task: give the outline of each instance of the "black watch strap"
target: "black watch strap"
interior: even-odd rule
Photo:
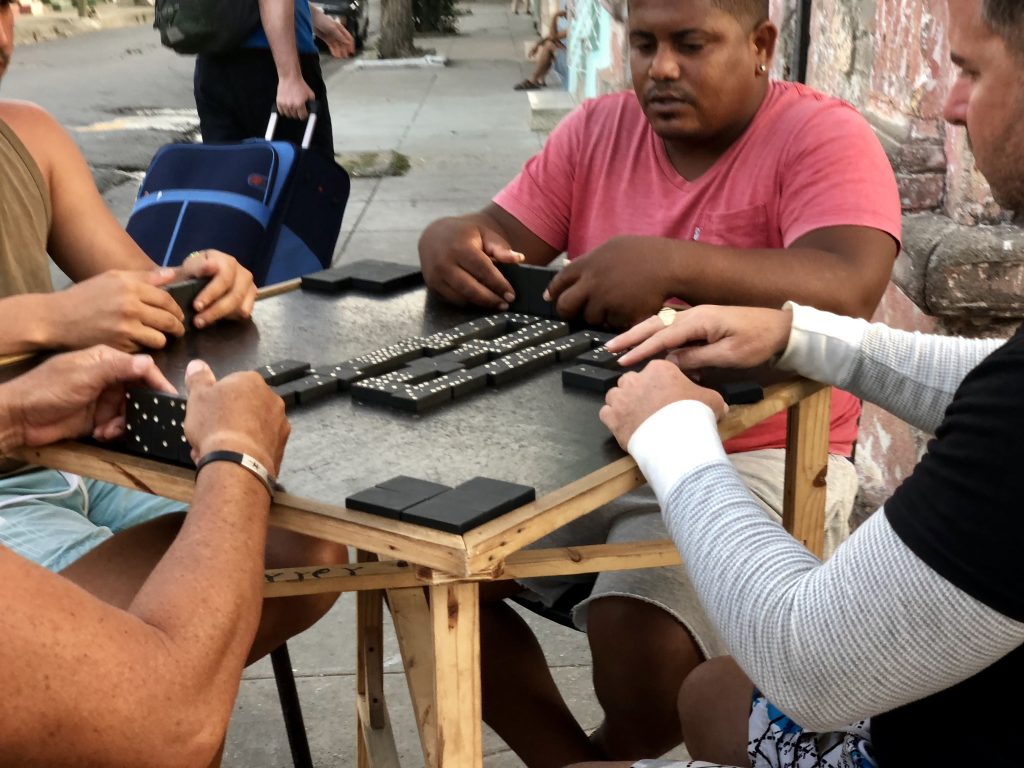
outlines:
[[[196,466],[196,475],[208,464],[218,461],[225,461],[238,464],[253,473],[264,485],[272,498],[277,484],[276,478],[255,458],[245,453],[223,450],[210,452],[201,457]]]

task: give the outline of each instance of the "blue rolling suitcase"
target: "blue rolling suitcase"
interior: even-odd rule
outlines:
[[[266,138],[222,145],[174,144],[162,147],[153,157],[125,229],[157,265],[177,266],[193,251],[211,247],[231,255],[252,272],[259,287],[330,267],[350,189],[350,179],[343,168],[320,153],[307,149],[316,118],[312,110],[301,148],[287,142],[272,140],[277,114],[272,114]]]

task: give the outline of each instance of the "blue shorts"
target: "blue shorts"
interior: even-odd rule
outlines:
[[[174,512],[186,511],[185,504],[106,483],[52,470],[40,469],[0,479],[0,544],[51,571],[59,572],[100,544],[123,530]]]

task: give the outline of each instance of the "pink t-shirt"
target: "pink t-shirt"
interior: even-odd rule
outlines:
[[[622,92],[587,101],[560,123],[543,148],[493,200],[551,246],[566,252],[572,260],[618,235],[659,236],[746,248],[785,248],[812,230],[843,225],[870,227],[890,233],[898,242],[901,234],[901,206],[893,172],[873,130],[851,105],[799,84],[773,81],[760,108],[747,130],[705,174],[690,183],[673,168],[661,139],[651,129],[633,92]],[[834,390],[832,401],[830,451],[848,456],[855,438],[860,404],[851,394]],[[785,446],[785,413],[765,421],[725,444],[730,452]]]

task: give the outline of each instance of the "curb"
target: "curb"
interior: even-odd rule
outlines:
[[[106,11],[97,18],[83,18],[69,14],[19,17],[15,22],[14,33],[14,42],[17,47],[50,40],[66,38],[105,29],[114,29],[153,23],[153,9],[150,7],[128,8],[121,12]]]

